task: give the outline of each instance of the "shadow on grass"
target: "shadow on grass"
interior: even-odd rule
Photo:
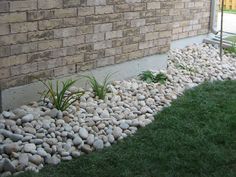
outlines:
[[[154,122],[148,126],[139,130],[135,135],[124,140],[115,145],[100,152],[95,152],[89,155],[85,155],[69,162],[63,162],[56,167],[47,166],[38,173],[25,172],[17,177],[155,177],[236,177],[236,81],[226,81],[224,82],[205,83],[192,90],[186,91],[184,95],[173,102],[171,107],[165,109],[161,112],[157,114]]]

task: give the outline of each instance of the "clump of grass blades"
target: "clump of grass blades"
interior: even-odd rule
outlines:
[[[236,54],[236,42],[233,42],[232,46],[230,46],[230,47],[225,49],[225,50],[227,53]]]
[[[113,74],[107,74],[102,83],[99,83],[96,78],[92,75],[93,76],[82,76],[88,79],[90,85],[96,96],[100,99],[104,99],[108,91],[108,85],[110,84],[109,80],[112,75]]]
[[[147,82],[148,83],[157,83],[164,84],[166,82],[167,78],[167,77],[164,73],[160,73],[162,72],[156,74],[153,72],[149,70],[145,71],[143,71],[139,76],[140,79]]]
[[[57,80],[54,88],[53,83],[52,81],[46,81],[38,80],[43,83],[46,88],[42,93],[39,93],[45,98],[43,99],[48,98],[52,103],[56,109],[63,111],[65,110],[83,95],[83,92],[78,91],[77,93],[68,93],[69,88],[75,84],[77,80],[73,80],[69,79],[64,82],[60,82]],[[60,88],[61,85],[61,90]]]

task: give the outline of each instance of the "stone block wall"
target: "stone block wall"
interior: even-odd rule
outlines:
[[[171,14],[173,17],[173,21],[172,40],[176,40],[184,38],[189,37],[195,36],[208,33],[209,29],[210,13],[211,0],[173,0],[173,9],[171,9]]]
[[[208,25],[209,21],[208,17],[209,13],[208,5],[211,0],[199,0],[201,2],[190,0],[100,0],[0,0],[0,80],[1,90],[15,86],[24,85],[32,82],[37,77],[42,79],[46,78],[70,75],[78,72],[108,65],[111,65],[155,54],[168,52],[171,40],[206,33],[208,29]]]

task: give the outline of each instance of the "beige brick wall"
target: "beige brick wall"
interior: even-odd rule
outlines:
[[[2,89],[30,83],[34,80],[34,77],[45,78],[54,77],[73,74],[82,71],[135,59],[150,55],[167,52],[169,49],[171,40],[206,33],[208,29],[209,18],[209,11],[208,6],[211,0],[202,0],[198,1],[188,0],[124,0],[4,0],[0,5],[0,82]]]
[[[176,40],[184,38],[208,33],[209,28],[210,12],[210,0],[173,0],[173,9],[171,9],[171,14],[173,17],[173,25],[172,36],[172,40]]]

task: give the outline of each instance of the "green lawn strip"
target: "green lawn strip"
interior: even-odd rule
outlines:
[[[236,43],[236,36],[228,36],[230,37],[226,37],[225,39],[234,43]]]
[[[224,13],[236,14],[236,10],[224,10]]]
[[[171,107],[165,109],[161,112],[157,114],[154,122],[148,126],[140,129],[135,135],[124,140],[115,145],[100,152],[95,152],[89,155],[84,155],[77,159],[67,162],[63,162],[56,167],[47,166],[38,173],[27,172],[19,175],[16,177],[224,177],[236,177],[236,81],[226,81],[224,82],[206,83],[190,91],[186,91],[184,95],[173,102]]]

